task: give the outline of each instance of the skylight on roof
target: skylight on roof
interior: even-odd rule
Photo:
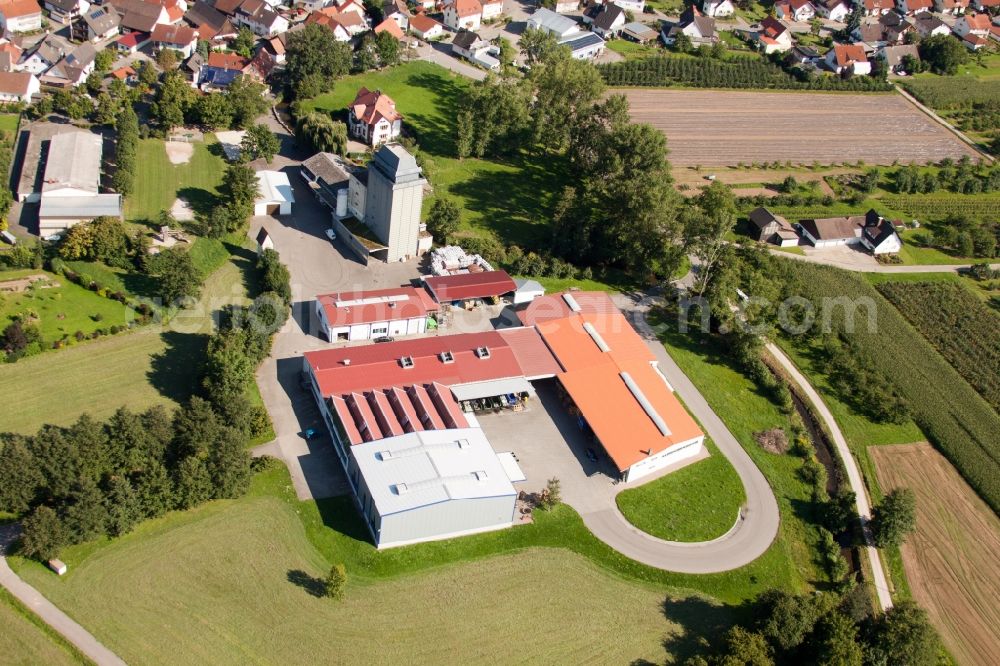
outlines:
[[[584,322],[582,326],[600,350],[605,353],[610,351],[610,348],[596,329],[590,322]]]
[[[646,397],[639,386],[627,372],[620,372],[620,376],[635,398],[647,415],[664,437],[669,436],[672,434],[665,422]]]
[[[490,358],[491,354],[490,349],[486,346],[481,346],[476,349],[476,355],[481,359],[486,359]]]
[[[414,359],[410,356],[401,357],[399,361],[402,368],[409,369],[414,367]]]
[[[445,351],[440,354],[441,361],[446,364],[454,362],[454,354],[450,351]]]
[[[562,296],[568,307],[574,312],[580,312],[581,308],[579,304],[576,300],[572,295],[568,293],[564,293]]]

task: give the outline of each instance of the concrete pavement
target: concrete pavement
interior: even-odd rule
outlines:
[[[871,518],[872,507],[860,472],[841,430],[827,407],[818,393],[794,364],[774,343],[768,342],[766,348],[789,374],[816,409],[831,434],[840,457],[844,464],[851,489],[856,494],[856,510],[862,521],[867,544],[864,548],[871,566],[879,606],[885,611],[892,607],[892,600],[878,550],[872,545],[868,525]]]
[[[91,634],[48,600],[41,593],[18,577],[9,566],[4,555],[7,547],[16,537],[16,529],[8,525],[0,534],[0,584],[43,621],[60,634],[76,648],[99,666],[125,666],[125,662],[106,647]]]

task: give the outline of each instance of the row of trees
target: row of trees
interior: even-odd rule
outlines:
[[[936,170],[923,170],[913,165],[901,167],[894,173],[893,184],[895,191],[902,194],[923,193],[932,193],[940,189],[944,189],[961,194],[974,194],[1000,191],[1000,166],[995,166],[985,169],[972,164],[966,155],[958,164],[947,164]]]
[[[156,89],[149,109],[151,118],[167,131],[186,123],[203,125],[210,129],[244,129],[250,126],[254,120],[267,110],[268,104],[263,95],[265,88],[262,84],[244,76],[237,77],[223,92],[199,96],[179,71],[172,70],[165,73]]]
[[[117,131],[117,137],[115,153],[115,170],[112,178],[113,188],[125,198],[133,192],[135,174],[137,166],[137,155],[139,136],[139,125],[137,116],[131,104],[127,104],[122,107],[115,120]]]

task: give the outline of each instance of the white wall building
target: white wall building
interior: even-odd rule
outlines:
[[[426,330],[427,320],[430,313],[438,310],[438,306],[424,290],[412,286],[388,289],[318,295],[316,299],[316,312],[320,325],[320,332],[329,342],[359,341],[370,340],[385,336],[392,337],[423,334]]]
[[[277,171],[266,170],[257,172],[259,195],[255,202],[254,211],[254,216],[273,215],[287,215],[291,214],[294,201],[294,194],[287,174]]]

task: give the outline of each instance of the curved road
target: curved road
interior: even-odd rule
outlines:
[[[648,535],[629,524],[612,501],[609,507],[580,510],[584,523],[599,539],[627,557],[656,568],[683,573],[701,574],[723,572],[743,566],[755,560],[767,550],[777,534],[780,518],[777,502],[766,479],[740,444],[667,352],[644,317],[651,303],[647,297],[638,303],[626,296],[616,296],[615,300],[656,356],[660,368],[676,392],[735,469],[745,489],[747,500],[740,518],[726,535],[712,541],[691,543],[668,542]]]
[[[856,494],[856,511],[861,518],[867,544],[864,549],[869,560],[873,574],[875,588],[879,604],[883,611],[888,610],[892,605],[891,595],[881,562],[879,552],[872,544],[868,527],[872,508],[861,474],[844,437],[833,416],[818,393],[794,364],[774,343],[768,342],[766,348],[789,374],[794,382],[798,385],[816,409],[832,436],[839,455],[844,464],[851,489]]]

